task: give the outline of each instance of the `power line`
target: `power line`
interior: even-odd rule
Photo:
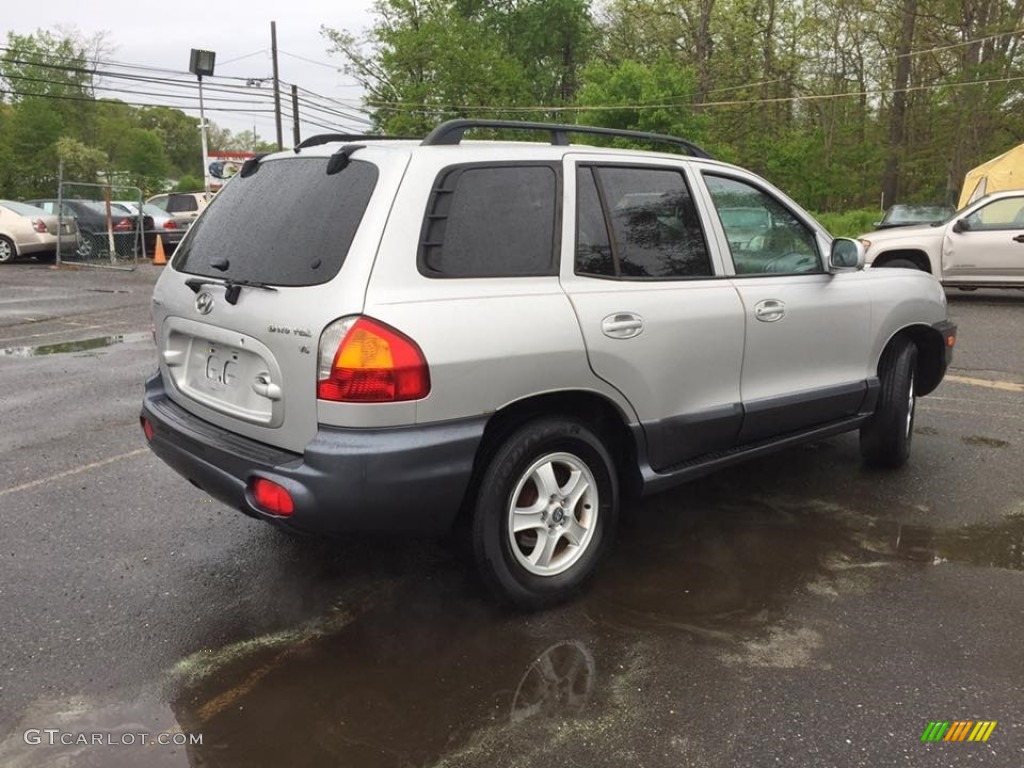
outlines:
[[[623,110],[646,110],[680,108],[680,103],[630,104],[583,105],[558,106],[551,105],[525,106],[430,104],[419,103],[374,101],[370,100],[366,103],[376,108],[397,111],[408,109],[421,114],[433,114],[439,111],[477,111],[515,113],[564,112],[578,113]],[[748,106],[775,103],[800,102],[856,97],[888,95],[898,93],[939,90],[1024,81],[1024,75],[1011,77],[909,86],[902,88],[882,88],[826,94],[806,94],[793,96],[697,102],[685,106],[696,107]]]
[[[163,107],[167,105],[137,102],[129,102],[118,99],[99,99],[87,96],[74,96],[47,94],[39,94],[22,92],[11,90],[7,90],[3,92],[22,97],[96,103],[116,103],[128,106],[143,107]],[[209,107],[210,111],[230,113],[272,113],[273,109],[247,109],[220,107]]]

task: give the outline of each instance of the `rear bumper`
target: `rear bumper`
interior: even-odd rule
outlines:
[[[323,427],[302,454],[288,452],[245,438],[198,418],[168,399],[159,374],[147,381],[141,415],[153,424],[152,450],[177,472],[215,498],[250,515],[282,527],[314,533],[333,534],[360,532],[438,533],[447,530],[455,520],[467,488],[486,421],[484,417],[432,425],[383,429],[343,429]],[[294,499],[295,512],[287,518],[262,512],[254,503],[248,486],[259,476],[284,486]]]

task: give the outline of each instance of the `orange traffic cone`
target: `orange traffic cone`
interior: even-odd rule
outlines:
[[[161,235],[157,233],[153,261],[153,265],[167,265],[167,260],[165,254]]]

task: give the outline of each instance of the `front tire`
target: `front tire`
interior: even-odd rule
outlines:
[[[860,429],[860,448],[862,457],[868,466],[895,469],[903,466],[909,458],[912,442],[916,401],[915,388],[915,374],[917,363],[917,347],[909,340],[901,339],[889,345],[883,354],[879,369],[881,384],[878,406],[873,416]]]
[[[592,575],[615,530],[618,513],[618,485],[613,461],[601,438],[584,425],[567,419],[547,418],[529,422],[508,436],[495,452],[482,477],[474,509],[472,532],[474,556],[485,583],[499,596],[522,608],[537,609],[561,602],[577,594]]]

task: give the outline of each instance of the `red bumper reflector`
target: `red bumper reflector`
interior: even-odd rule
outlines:
[[[274,514],[285,516],[293,514],[294,510],[294,504],[291,496],[285,488],[265,478],[256,478],[251,485],[254,502],[264,511]]]
[[[152,424],[148,419],[144,417],[140,417],[140,422],[146,438],[148,442],[152,442],[154,435],[154,428]]]

